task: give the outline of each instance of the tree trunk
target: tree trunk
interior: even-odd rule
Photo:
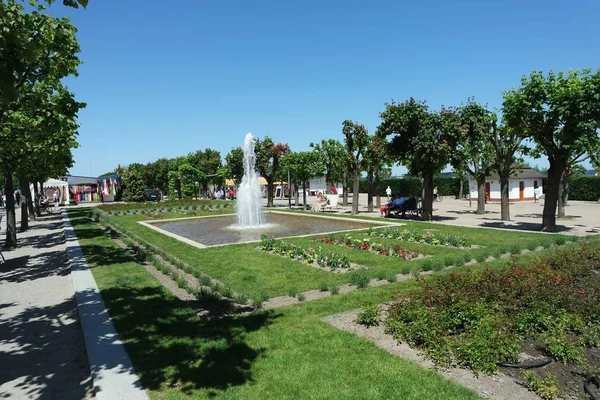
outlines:
[[[348,184],[347,186],[348,178],[348,174],[346,170],[344,170],[343,175],[343,193],[342,200],[343,200],[342,204],[343,206],[347,206],[348,204]]]
[[[556,213],[558,198],[560,184],[562,176],[565,170],[565,166],[551,159],[550,162],[550,167],[548,170],[548,177],[545,195],[545,200],[543,212],[542,231],[547,232],[556,232]]]
[[[28,228],[29,217],[28,214],[28,203],[25,191],[26,187],[28,192],[28,180],[22,177],[19,177],[19,182],[21,193],[20,203],[21,211],[21,217],[20,232],[25,232]]]
[[[422,180],[423,188],[423,195],[422,199],[423,211],[423,221],[431,221],[433,212],[433,192],[434,184],[433,182],[434,178],[434,174],[428,174],[423,176]]]
[[[306,210],[307,208],[307,202],[306,185],[306,181],[303,181],[303,209]]]
[[[459,191],[458,198],[460,201],[463,197],[463,192],[464,176],[461,175],[460,178],[459,187]]]
[[[501,203],[501,221],[510,221],[509,197],[509,175],[500,173],[500,181]]]
[[[381,171],[379,167],[375,172],[375,182],[376,190],[375,188],[376,194],[376,207],[378,210],[381,206],[381,192],[380,188],[381,178]]]
[[[23,193],[25,197],[27,205],[29,215],[29,219],[32,220],[36,218],[34,202],[32,196],[29,182],[26,178],[24,181],[25,185],[21,184]]]
[[[5,203],[6,211],[6,219],[7,223],[6,238],[4,248],[8,249],[11,248],[15,248],[17,244],[16,219],[13,181],[11,172],[4,172],[5,183],[6,205]]]
[[[273,189],[273,180],[269,179],[268,181],[267,179],[267,207],[273,207],[273,194],[274,196]]]
[[[476,213],[480,215],[486,214],[485,213],[485,203],[486,199],[485,182],[485,176],[482,177],[480,176],[476,178],[478,190],[478,196],[477,209]]]
[[[358,215],[359,211],[358,212],[359,204],[359,170],[360,169],[356,168],[353,171],[353,194],[352,211],[351,215]]]
[[[368,167],[367,178],[367,201],[368,199],[367,209],[368,213],[373,211],[373,174],[372,167]]]
[[[566,216],[565,207],[567,206],[568,194],[569,172],[568,170],[565,170],[561,177],[558,194],[558,218],[565,218]]]
[[[36,218],[41,216],[41,211],[39,205],[40,193],[38,189],[38,185],[36,181],[33,182],[34,192],[34,204],[35,214]],[[67,189],[68,191],[68,186]]]

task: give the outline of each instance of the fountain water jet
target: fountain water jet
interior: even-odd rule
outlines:
[[[238,224],[238,228],[256,228],[265,225],[265,217],[262,207],[261,190],[258,180],[258,176],[255,170],[255,142],[252,134],[248,133],[245,138],[243,149],[244,159],[243,157],[244,174],[240,185],[237,192],[237,202],[236,209]]]

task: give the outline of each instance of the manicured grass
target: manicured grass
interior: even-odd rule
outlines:
[[[397,283],[336,296],[275,311],[267,311],[241,316],[202,321],[188,305],[174,297],[149,274],[100,230],[89,218],[86,209],[69,210],[69,215],[111,316],[144,386],[151,398],[162,399],[206,398],[241,399],[293,399],[304,398],[337,399],[397,398],[406,399],[474,399],[479,397],[470,391],[444,379],[432,371],[425,371],[412,363],[391,355],[365,340],[335,329],[318,319],[323,316],[389,300],[391,296],[405,293],[415,288],[414,282]]]
[[[260,251],[257,244],[245,244],[199,249],[188,245],[138,224],[138,221],[149,220],[146,216],[139,214],[134,215],[110,216],[110,220],[177,257],[188,264],[222,282],[236,291],[253,298],[263,295],[270,297],[288,294],[291,289],[302,291],[319,288],[320,283],[324,282],[341,284],[350,282],[349,274],[336,274],[312,268],[302,263]],[[372,241],[388,244],[396,244],[411,251],[418,250],[423,253],[443,260],[463,255],[464,261],[468,261],[474,258],[484,259],[490,254],[500,255],[509,251],[511,245],[523,246],[527,244],[554,240],[558,236],[533,233],[460,227],[410,221],[402,221],[408,229],[429,230],[450,235],[467,236],[470,242],[484,247],[476,249],[461,249],[423,244],[382,238],[369,238]],[[372,279],[384,273],[388,274],[419,270],[431,263],[431,259],[408,261],[393,257],[388,257],[341,246],[318,243],[313,239],[322,235],[317,235],[307,238],[285,239],[304,247],[322,247],[328,251],[346,255],[350,262],[367,266],[366,274]],[[198,215],[213,215],[214,211],[197,211]],[[352,236],[358,238],[367,238],[364,234],[353,232]],[[505,260],[499,260],[492,263],[505,264]]]

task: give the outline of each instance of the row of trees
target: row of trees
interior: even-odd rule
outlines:
[[[380,115],[381,123],[371,136],[364,125],[347,120],[342,123],[343,142],[331,139],[311,144],[312,151],[292,152],[286,144],[275,143],[268,137],[256,141],[256,169],[268,181],[268,206],[273,206],[273,186],[276,181],[290,178],[295,187],[304,186],[311,177],[324,175],[328,184],[340,182],[344,185],[343,205],[347,205],[348,182],[352,178],[354,199],[358,197],[359,181],[362,174],[366,173],[369,211],[373,210],[373,193],[380,194],[379,180],[391,171],[390,166],[396,163],[406,166],[410,173],[421,178],[423,189],[423,217],[428,220],[432,218],[434,176],[451,164],[460,175],[467,173],[476,180],[478,188],[477,214],[485,213],[485,178],[495,172],[500,176],[502,220],[510,220],[509,203],[509,177],[524,166],[523,156],[548,157],[549,165],[543,219],[543,231],[555,231],[557,206],[559,218],[564,216],[569,174],[583,161],[589,159],[597,166],[600,153],[600,71],[583,70],[556,74],[551,72],[546,76],[537,71],[522,79],[521,86],[503,93],[502,109],[496,112],[470,98],[466,103],[458,107],[443,107],[438,111],[431,110],[425,102],[411,98],[403,102],[386,104]],[[172,160],[162,160],[146,165],[144,171],[138,163],[128,167],[128,171],[137,170],[137,176],[145,176],[145,186],[158,188],[183,196],[191,197],[193,181],[221,183],[227,176],[240,181],[243,174],[242,149],[238,147],[225,156],[226,164],[222,165],[219,153],[209,149]],[[352,203],[352,214],[358,214],[358,201]],[[377,207],[381,201],[377,195]],[[144,185],[137,185],[140,191]]]
[[[589,158],[597,167],[600,154],[600,71],[583,70],[557,74],[550,72],[546,77],[542,72],[534,71],[529,77],[523,76],[520,87],[504,92],[502,108],[499,115],[470,98],[466,104],[456,108],[443,108],[437,112],[430,111],[425,103],[411,99],[404,102],[387,104],[381,115],[382,122],[376,134],[389,139],[386,148],[390,160],[407,166],[410,172],[422,178],[424,189],[424,218],[431,218],[433,176],[449,164],[459,171],[467,171],[478,183],[478,213],[485,213],[485,179],[492,171],[499,174],[501,187],[501,220],[509,220],[508,184],[510,175],[522,165],[521,155],[530,155],[534,157],[545,156],[549,159],[548,175],[542,225],[543,231],[555,231],[557,206],[559,217],[564,217],[568,178],[573,167]],[[527,147],[525,143],[531,143],[534,147]]]
[[[39,190],[38,183],[55,176],[64,175],[73,163],[72,148],[77,147],[77,113],[86,105],[75,100],[75,96],[62,82],[63,78],[76,75],[80,61],[77,55],[81,49],[75,37],[76,29],[67,18],[59,18],[46,14],[44,2],[29,1],[32,11],[26,11],[20,0],[1,0],[0,5],[0,87],[0,173],[3,179],[6,198],[7,229],[5,247],[11,248],[17,245],[17,231],[14,199],[12,195],[16,184],[21,188],[21,231],[28,229],[28,220],[38,215],[30,191],[30,183],[33,183],[35,195]],[[86,6],[87,0],[65,0],[64,4],[71,7]]]

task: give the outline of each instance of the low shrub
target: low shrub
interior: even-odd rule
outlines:
[[[330,284],[329,290],[332,295],[336,295],[339,294],[340,290],[340,285],[338,284],[332,284],[331,286]]]
[[[329,290],[329,284],[327,282],[323,281],[322,280],[319,284],[319,290],[323,292],[325,292]]]
[[[297,299],[301,302],[306,300],[306,297],[304,293],[300,293],[297,295]]]
[[[359,312],[357,319],[358,323],[367,326],[367,327],[379,325],[380,321],[379,312],[380,314],[379,305],[370,305],[365,307],[363,311]]]
[[[370,281],[369,277],[365,274],[360,272],[353,272],[350,276],[350,280],[352,284],[356,285],[359,289],[368,287]]]
[[[561,394],[558,384],[558,378],[554,375],[547,371],[544,377],[540,377],[535,371],[524,371],[523,373],[527,386],[530,390],[535,391],[542,399],[549,400],[556,398]]]

